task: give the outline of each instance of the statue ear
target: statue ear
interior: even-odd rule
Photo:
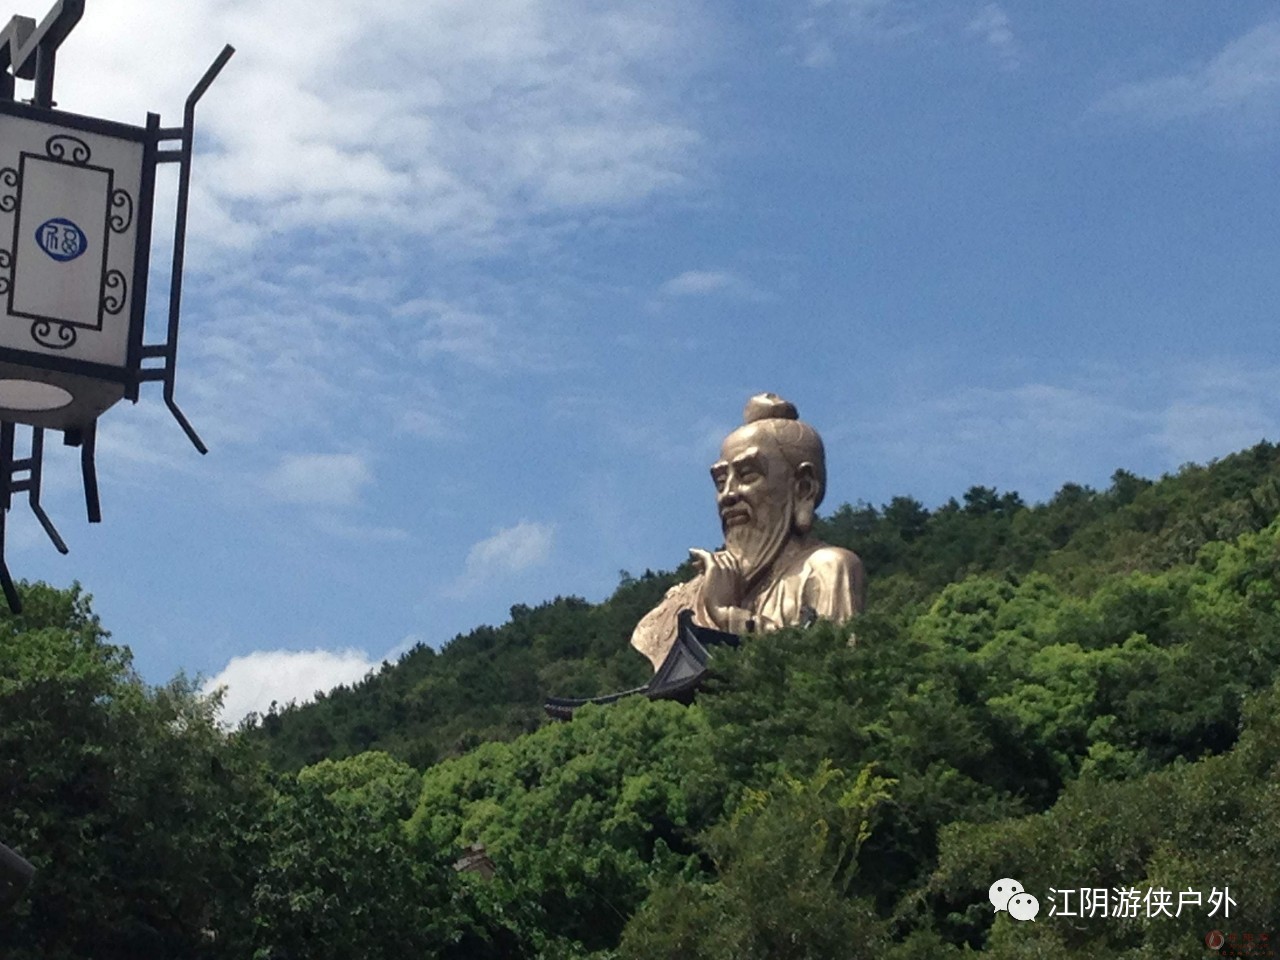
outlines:
[[[815,516],[818,493],[818,481],[815,467],[811,462],[805,461],[796,468],[792,483],[795,527],[802,533],[807,533],[812,527]]]

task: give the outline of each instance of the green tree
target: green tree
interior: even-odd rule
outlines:
[[[693,837],[721,813],[724,785],[711,775],[705,719],[699,709],[636,698],[605,707],[585,707],[571,722],[553,724],[512,743],[486,743],[462,758],[440,764],[427,773],[409,832],[445,850],[483,842],[499,871],[495,883],[505,891],[506,908],[518,927],[591,949],[610,949],[656,875],[674,875],[698,867]]]
[[[453,903],[452,872],[423,837],[410,841],[403,824],[416,799],[419,774],[384,754],[370,753],[338,761],[326,761],[284,778],[260,826],[268,844],[265,861],[258,870],[252,896],[254,957],[266,960],[345,958],[396,958],[408,955],[438,955],[466,931],[466,917]]]
[[[0,616],[0,836],[37,866],[37,879],[22,902],[5,920],[4,955],[15,960],[85,957],[211,956],[246,939],[244,909],[256,854],[251,829],[265,796],[259,769],[240,738],[226,735],[214,722],[217,700],[199,696],[191,682],[180,678],[161,688],[149,688],[133,672],[127,650],[111,644],[79,588],[62,591],[36,585],[24,587],[24,614]]]
[[[869,901],[849,898],[861,846],[869,835],[875,810],[889,797],[890,782],[864,768],[851,784],[844,773],[823,762],[813,776],[803,779],[784,776],[766,790],[748,791],[733,814],[706,834],[705,846],[716,867],[715,881],[682,878],[658,890],[646,901],[626,929],[618,954],[624,959],[651,960],[686,958],[697,960],[824,960],[831,957],[873,957],[886,941],[886,930]]]
[[[930,895],[941,898],[950,923],[993,957],[1010,958],[1032,955],[1073,960],[1102,956],[1132,960],[1152,956],[1193,955],[1203,951],[1203,935],[1213,927],[1273,931],[1280,922],[1280,845],[1275,825],[1280,814],[1275,786],[1280,775],[1280,694],[1279,685],[1251,698],[1240,743],[1225,754],[1178,765],[1125,782],[1109,783],[1085,776],[1071,784],[1050,810],[1034,816],[979,825],[958,822],[943,830],[938,867],[929,884]],[[1049,916],[1053,905],[1064,906],[1062,890],[1080,887],[1172,891],[1198,890],[1205,902],[1176,916],[1147,918],[1145,905],[1136,915],[1075,922]],[[1041,901],[1041,914],[1035,924],[1019,924],[994,914],[985,894],[994,877],[1014,876]],[[1222,904],[1211,920],[1209,897],[1213,890],[1228,891],[1235,904],[1225,918]]]

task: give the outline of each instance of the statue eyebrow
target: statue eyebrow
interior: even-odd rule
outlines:
[[[758,447],[752,447],[736,457],[731,461],[719,460],[710,467],[710,473],[713,479],[718,483],[731,468],[740,473],[743,469],[748,469],[758,473],[763,473],[760,457],[761,453]]]

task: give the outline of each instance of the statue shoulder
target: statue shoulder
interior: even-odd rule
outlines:
[[[806,563],[813,567],[859,573],[863,572],[863,564],[859,556],[850,550],[818,541],[813,549],[806,558]]]
[[[816,590],[813,608],[821,617],[838,621],[847,619],[865,609],[866,601],[866,576],[863,563],[856,553],[847,549],[819,542],[806,559],[805,566]]]

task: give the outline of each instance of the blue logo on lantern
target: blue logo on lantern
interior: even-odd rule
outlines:
[[[87,250],[87,239],[84,233],[76,224],[65,218],[54,218],[47,221],[37,228],[35,235],[37,243],[44,252],[56,261],[65,262],[75,259]]]

